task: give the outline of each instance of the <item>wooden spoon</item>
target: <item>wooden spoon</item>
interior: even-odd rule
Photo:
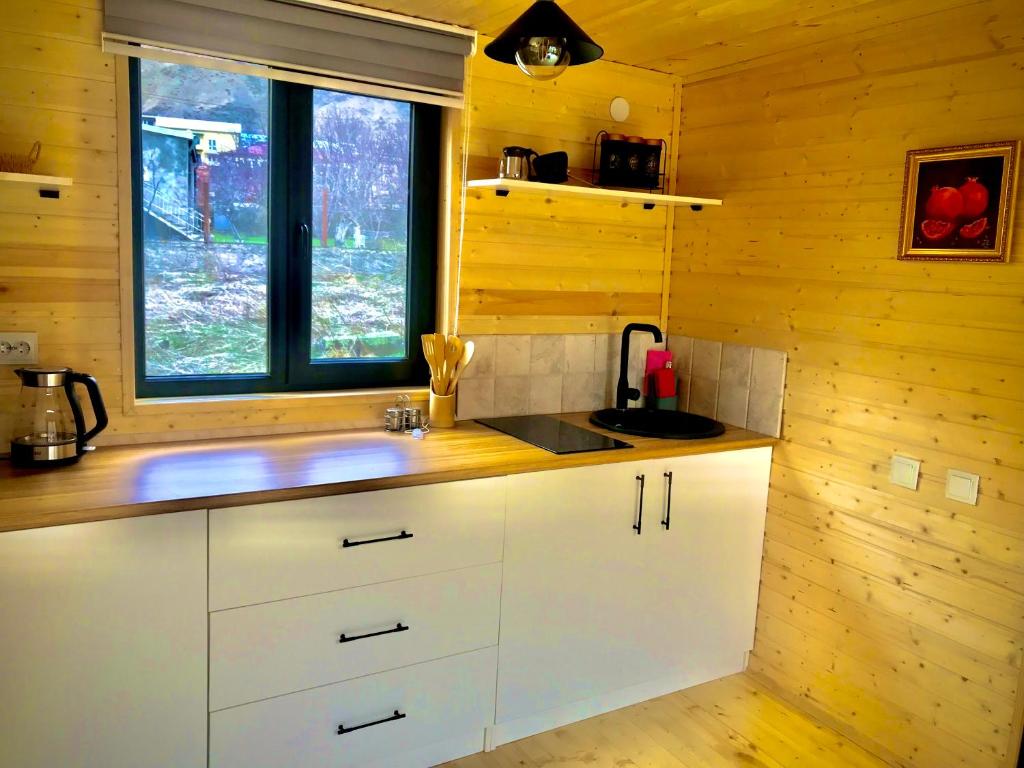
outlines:
[[[464,344],[459,337],[452,335],[447,337],[444,352],[444,371],[441,378],[441,384],[444,394],[451,394],[450,387],[452,379],[455,373],[455,369],[457,364],[461,358],[464,351]]]
[[[475,343],[471,340],[465,342],[462,356],[458,362],[453,376],[448,386],[447,394],[455,394],[457,383],[465,369],[470,363],[473,357],[475,350]]]

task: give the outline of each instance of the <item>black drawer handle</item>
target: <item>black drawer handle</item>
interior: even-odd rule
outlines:
[[[396,708],[393,715],[389,717],[375,721],[347,728],[342,724],[338,724],[337,735],[343,735],[374,726],[403,719],[407,717],[406,713],[401,713]]]
[[[399,540],[409,539],[413,538],[413,534],[403,530],[398,534],[393,536],[357,541],[350,541],[347,537],[343,540],[342,544],[344,548],[376,543]]]
[[[668,472],[663,474],[667,481],[667,496],[665,512],[665,516],[661,523],[667,532],[670,528],[671,504],[673,477],[673,472]]]
[[[638,512],[636,522],[632,527],[639,536],[642,532],[642,522],[645,479],[645,475],[636,475],[636,479],[639,483],[639,501]]]
[[[339,643],[346,643],[369,638],[390,634],[408,631],[410,627],[399,622],[395,628],[368,633],[360,635],[349,636],[343,633],[339,636]]]

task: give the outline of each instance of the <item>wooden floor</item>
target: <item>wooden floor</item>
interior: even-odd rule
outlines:
[[[840,735],[792,708],[742,673],[502,746],[491,753],[479,754],[446,764],[444,768],[573,768],[710,768],[740,766],[747,768],[779,768],[817,766],[824,768],[888,768],[888,764],[864,751]]]

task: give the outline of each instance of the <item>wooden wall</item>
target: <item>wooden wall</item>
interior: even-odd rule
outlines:
[[[20,0],[0,13],[0,148],[26,150],[37,137],[45,146],[37,171],[74,177],[74,186],[58,201],[40,199],[23,187],[0,186],[0,330],[38,330],[42,365],[65,365],[97,375],[111,413],[111,426],[96,442],[136,442],[378,425],[394,394],[236,399],[189,404],[130,405],[122,402],[122,356],[121,299],[118,210],[119,99],[124,97],[115,85],[115,59],[99,50],[102,0]],[[613,330],[629,319],[656,319],[660,313],[667,218],[664,212],[548,201],[540,197],[499,199],[481,193],[466,202],[461,332],[513,333]],[[673,123],[673,78],[606,62],[570,72],[552,84],[532,83],[513,69],[484,59],[481,52],[474,63],[469,118],[470,177],[494,176],[501,147],[519,143],[544,151],[568,149],[573,166],[589,167],[592,137],[608,125],[607,104],[615,95],[629,96],[634,109],[625,131],[668,138]],[[10,367],[0,366],[0,444],[5,443],[17,381]],[[457,256],[460,240],[457,229],[452,235],[452,248]],[[454,181],[456,204],[462,173]]]
[[[658,322],[661,312],[667,217],[664,207],[647,212],[640,206],[515,194],[500,199],[490,190],[470,190],[467,199],[460,274],[459,327],[463,333],[572,333],[616,332],[629,321]],[[670,76],[605,62],[570,69],[555,81],[537,82],[522,76],[515,67],[499,64],[478,53],[472,63],[471,106],[469,113],[469,178],[494,178],[503,146],[523,145],[541,152],[568,151],[571,173],[590,179],[595,135],[602,129],[672,141],[675,82]],[[610,98],[624,95],[632,104],[627,122],[614,125],[608,114]]]
[[[1019,731],[1024,604],[1024,205],[1018,201],[1011,264],[899,263],[896,256],[905,150],[1024,137],[1024,16],[1019,3],[988,0],[939,9],[917,0],[901,4],[912,18],[752,62],[748,71],[684,86],[679,188],[723,197],[724,207],[696,217],[677,215],[670,302],[670,332],[787,350],[790,356],[783,435],[773,466],[756,643],[750,670],[902,766],[1000,766],[1011,761]],[[976,507],[944,499],[948,467],[980,474],[982,488]],[[894,452],[922,459],[921,487],[915,492],[888,483],[889,459]]]

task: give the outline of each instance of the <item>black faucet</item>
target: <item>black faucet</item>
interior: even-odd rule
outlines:
[[[629,338],[632,331],[643,331],[651,333],[658,344],[663,341],[661,330],[655,325],[640,323],[628,323],[623,330],[622,335],[619,378],[617,384],[615,408],[621,410],[626,410],[629,400],[639,400],[641,394],[639,389],[629,387],[627,374],[629,355]]]

